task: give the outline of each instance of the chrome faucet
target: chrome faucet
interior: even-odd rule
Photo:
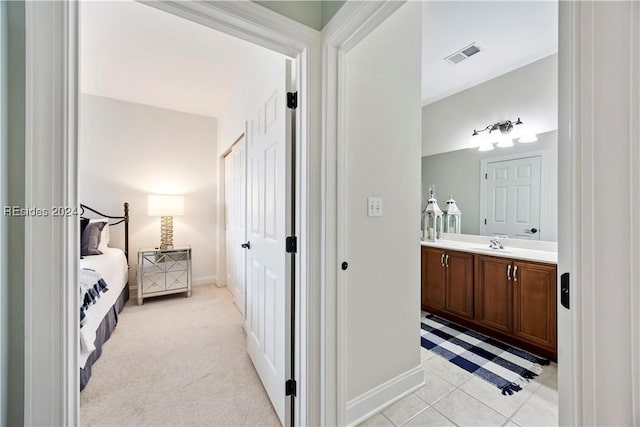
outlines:
[[[503,235],[497,235],[493,237],[495,238],[490,239],[490,243],[489,247],[492,249],[504,249],[504,245],[500,242],[499,238],[506,238],[509,236]]]

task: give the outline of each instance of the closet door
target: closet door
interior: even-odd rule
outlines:
[[[235,277],[234,258],[235,254],[234,247],[235,238],[234,238],[232,225],[234,220],[234,196],[232,179],[233,165],[232,153],[230,153],[224,158],[225,178],[224,190],[225,192],[225,215],[224,219],[225,229],[225,251],[226,255],[225,259],[225,285],[233,292],[235,285],[234,275]]]
[[[234,282],[231,288],[234,298],[235,303],[244,316],[245,312],[246,251],[241,246],[246,240],[246,140],[243,136],[234,146],[231,154],[232,168],[231,180],[232,190],[234,195],[233,206],[234,213],[232,225],[233,243],[232,247],[233,253],[233,270]]]

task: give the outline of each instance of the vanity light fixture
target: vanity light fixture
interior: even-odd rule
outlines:
[[[535,133],[529,132],[524,128],[524,124],[519,117],[516,121],[509,120],[488,125],[484,128],[479,130],[474,129],[471,138],[470,147],[478,147],[479,151],[489,151],[495,149],[493,144],[497,143],[496,147],[504,148],[514,146],[513,140],[517,138],[519,143],[526,143],[538,141]]]

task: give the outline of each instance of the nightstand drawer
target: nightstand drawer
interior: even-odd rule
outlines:
[[[167,290],[172,289],[186,289],[188,285],[187,279],[188,279],[187,271],[176,271],[174,272],[168,272],[166,276],[166,286]]]

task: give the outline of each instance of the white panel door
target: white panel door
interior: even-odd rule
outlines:
[[[286,105],[286,93],[290,74],[289,67],[283,64],[282,82],[262,104],[248,126],[247,155],[247,237],[251,247],[247,250],[247,280],[246,299],[247,303],[245,324],[248,352],[269,397],[283,425],[290,425],[290,398],[285,396],[285,382],[290,376],[291,333],[290,257],[286,254],[285,241],[291,220],[291,189],[290,184],[291,123]]]
[[[541,160],[539,156],[525,158],[492,162],[487,163],[485,179],[485,235],[506,235],[510,238],[539,240],[541,187]]]
[[[246,140],[243,136],[233,147],[230,154],[232,167],[230,176],[231,190],[233,195],[232,204],[233,216],[230,225],[232,240],[231,250],[233,261],[233,282],[230,288],[234,298],[234,302],[244,316],[245,310],[245,282],[246,252],[241,246],[246,240],[246,155]]]

